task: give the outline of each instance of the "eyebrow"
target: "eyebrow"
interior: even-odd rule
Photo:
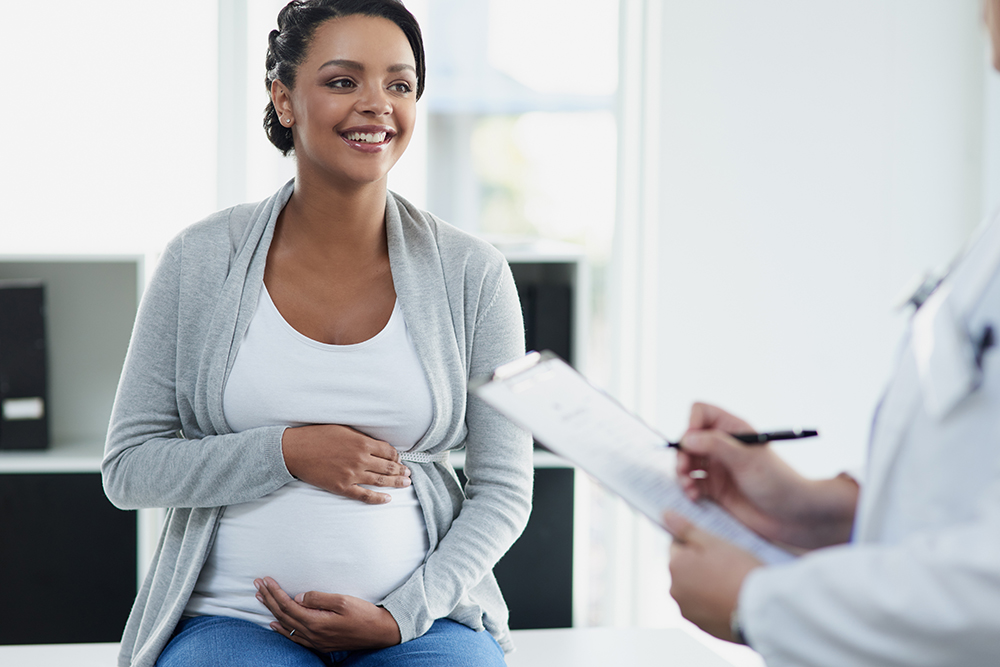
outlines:
[[[356,61],[344,59],[336,59],[325,62],[317,70],[321,70],[329,66],[338,66],[357,71],[362,71],[365,69],[363,64]],[[404,63],[391,65],[386,71],[393,73],[408,70],[416,73],[415,66]]]

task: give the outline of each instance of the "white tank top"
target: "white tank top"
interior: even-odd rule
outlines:
[[[291,596],[310,590],[346,594],[377,603],[406,580],[425,558],[428,540],[422,512],[412,487],[401,489],[377,488],[393,497],[388,504],[370,505],[341,497],[296,480],[257,500],[225,508],[214,543],[184,615],[221,615],[246,619],[266,627],[274,618],[255,597],[254,578],[272,576]],[[258,305],[238,353],[225,388],[223,406],[229,426],[236,432],[267,425],[343,424],[407,451],[428,429],[433,415],[430,389],[397,302],[385,328],[369,340],[353,345],[327,345],[306,337],[288,325],[262,287]]]

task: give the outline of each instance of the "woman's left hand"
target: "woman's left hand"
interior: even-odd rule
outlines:
[[[684,617],[712,635],[728,641],[733,641],[731,630],[731,616],[737,605],[741,587],[748,573],[763,564],[752,555],[729,542],[703,531],[676,514],[668,513],[664,515],[664,527],[674,536],[670,551],[671,595],[678,604]]]
[[[401,643],[399,627],[390,612],[367,601],[352,596],[312,591],[297,595],[293,600],[270,576],[253,582],[258,590],[257,597],[278,620],[270,625],[276,631],[304,646],[324,653],[328,652],[384,648]]]

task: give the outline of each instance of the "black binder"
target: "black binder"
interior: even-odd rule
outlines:
[[[47,448],[49,443],[47,377],[47,353],[45,329],[44,285],[40,281],[20,280],[0,280],[0,450],[34,450]]]
[[[572,345],[572,289],[568,284],[518,284],[518,290],[524,321],[526,350],[550,349],[565,360],[571,360],[574,351]]]

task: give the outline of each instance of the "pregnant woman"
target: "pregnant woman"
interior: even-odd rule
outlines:
[[[531,506],[531,438],[466,393],[468,380],[523,354],[523,331],[514,282],[502,256],[489,245],[442,222],[387,190],[386,177],[412,137],[417,105],[425,81],[421,31],[411,14],[395,0],[309,0],[292,2],[282,10],[268,47],[265,130],[277,149],[296,158],[296,177],[269,199],[216,213],[182,232],[166,249],[142,301],[114,406],[103,466],[106,493],[119,508],[169,507],[158,547],[125,629],[119,663],[138,667],[186,665],[501,665],[510,646],[506,606],[490,570],[523,530]],[[449,450],[466,449],[464,489],[448,460]]]

